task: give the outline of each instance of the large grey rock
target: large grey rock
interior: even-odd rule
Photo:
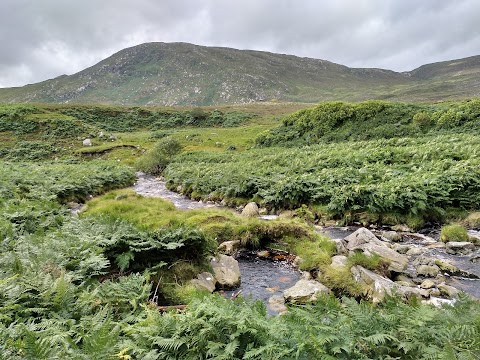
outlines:
[[[375,254],[381,257],[385,261],[389,263],[389,271],[402,272],[408,267],[408,260],[407,256],[401,254],[389,247],[388,244],[380,240],[371,232],[365,228],[361,228],[345,238],[347,244],[346,246],[349,251],[362,250],[367,255],[371,255]]]
[[[475,250],[475,246],[473,243],[469,242],[450,242],[446,243],[446,249],[447,253],[454,254],[468,254]]]
[[[360,284],[363,288],[363,293],[371,300],[376,303],[382,301],[386,295],[391,295],[397,286],[392,280],[388,279],[377,274],[360,266],[353,266],[351,269],[352,274],[356,282]]]
[[[373,242],[377,242],[378,240],[377,238],[372,232],[365,228],[359,228],[353,233],[344,238],[346,242],[346,246],[349,251],[351,251],[359,248],[363,245],[367,243]]]
[[[214,275],[218,285],[221,288],[231,288],[236,287],[240,284],[241,280],[241,276],[239,266],[237,261],[233,257],[226,255],[220,254],[211,260],[210,264],[213,270]]]
[[[87,138],[83,140],[83,146],[91,146],[93,145],[91,139]]]
[[[388,270],[396,272],[403,272],[407,268],[408,264],[408,258],[404,255],[397,252],[396,251],[384,246],[380,246],[376,244],[372,243],[362,245],[361,249],[367,254],[376,254],[384,260],[389,263]]]
[[[209,291],[211,293],[215,290],[216,286],[216,280],[213,274],[212,274],[208,272],[204,272],[202,273],[197,275],[197,279],[195,279],[191,280],[191,282],[196,288],[201,289],[205,289]]]
[[[330,290],[325,286],[319,282],[314,280],[307,280],[301,279],[292,287],[288,289],[284,290],[284,298],[286,302],[303,304],[317,300],[318,296],[321,294],[325,294],[330,293]]]
[[[233,240],[231,241],[226,241],[222,243],[218,246],[218,249],[221,253],[232,256],[233,255],[241,248],[241,242],[238,240]]]
[[[255,217],[259,216],[259,209],[256,203],[254,202],[250,202],[244,207],[241,214],[242,216],[251,217]]]

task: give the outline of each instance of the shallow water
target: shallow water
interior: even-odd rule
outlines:
[[[137,173],[137,180],[133,187],[133,189],[139,194],[148,197],[158,197],[172,202],[176,208],[183,210],[220,207],[219,205],[212,203],[212,204],[192,200],[185,196],[170,190],[166,188],[165,182],[153,176],[142,173]]]
[[[301,278],[301,273],[284,261],[274,261],[267,259],[263,259],[255,257],[241,257],[238,258],[241,275],[241,284],[238,288],[228,291],[224,291],[224,296],[228,298],[236,295],[240,292],[243,298],[250,298],[254,300],[261,300],[266,304],[268,314],[274,315],[279,312],[268,301],[273,295],[283,296],[283,290],[290,288]]]
[[[281,295],[282,291],[294,285],[300,278],[300,273],[282,262],[274,262],[257,258],[239,258],[239,263],[242,276],[242,285],[236,291],[226,292],[227,296],[231,296],[241,291],[243,296],[250,296],[254,299],[265,301],[269,313],[275,313],[269,305],[267,300],[274,295]],[[218,204],[200,202],[192,200],[187,197],[167,189],[164,181],[152,176],[137,172],[137,181],[133,187],[138,194],[149,197],[158,197],[170,201],[179,209],[183,210],[222,207]],[[424,255],[428,255],[450,260],[459,268],[480,277],[480,262],[471,262],[468,256],[451,255],[446,253],[443,249],[433,249]],[[460,277],[449,277],[447,283],[480,299],[480,279],[468,279]],[[332,238],[343,238],[354,232],[358,227],[333,227],[320,228],[318,231]],[[439,233],[438,229],[431,229],[425,234],[438,240]],[[265,220],[271,220],[278,217],[274,215],[265,215],[259,217]],[[418,240],[411,238],[403,243],[415,243],[419,244]],[[470,233],[479,235],[479,232],[470,231]]]

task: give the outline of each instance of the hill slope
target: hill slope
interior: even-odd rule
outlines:
[[[97,64],[71,76],[64,75],[54,79],[18,88],[0,89],[0,102],[99,103],[129,105],[205,105],[228,103],[243,103],[274,100],[287,101],[315,102],[334,99],[354,101],[369,99],[385,99],[418,101],[477,96],[480,92],[480,85],[477,79],[480,72],[480,56],[461,60],[425,65],[411,72],[401,73],[379,69],[361,69],[351,68],[327,61],[265,52],[214,47],[206,47],[183,43],[148,43],[122,50]]]

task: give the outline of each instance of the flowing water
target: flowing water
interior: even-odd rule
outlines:
[[[301,278],[301,273],[295,269],[285,261],[275,261],[259,258],[254,254],[245,253],[237,257],[241,273],[241,285],[236,289],[224,292],[224,297],[235,297],[239,293],[244,297],[263,301],[267,307],[267,311],[271,316],[280,312],[274,303],[268,301],[273,297],[283,297],[283,291],[293,286]]]
[[[250,296],[255,300],[262,300],[267,304],[267,308],[270,314],[277,312],[268,304],[268,299],[275,295],[281,295],[282,291],[294,285],[300,278],[300,273],[286,263],[262,259],[252,256],[242,256],[238,259],[242,277],[242,283],[240,287],[230,292],[226,292],[226,296],[234,296],[240,291],[243,296]],[[182,195],[167,189],[164,181],[149,175],[138,173],[138,178],[133,188],[138,194],[149,197],[158,197],[170,201],[179,209],[183,210],[222,207],[214,203],[206,203],[192,200]],[[446,259],[454,263],[460,269],[480,278],[480,261],[473,262],[469,256],[452,255],[448,254],[442,249],[433,249],[423,255]],[[480,299],[480,280],[460,277],[449,277],[447,283]],[[359,227],[328,227],[318,230],[332,238],[343,238],[354,232]],[[276,215],[266,215],[259,217],[267,220],[276,219]],[[438,239],[438,230],[432,230],[428,235]],[[415,243],[415,240],[408,240],[403,243]]]

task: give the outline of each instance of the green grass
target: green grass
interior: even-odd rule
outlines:
[[[446,225],[442,227],[440,236],[440,240],[444,242],[448,242],[450,241],[457,242],[461,242],[468,241],[468,234],[464,226],[453,224],[451,225]]]

